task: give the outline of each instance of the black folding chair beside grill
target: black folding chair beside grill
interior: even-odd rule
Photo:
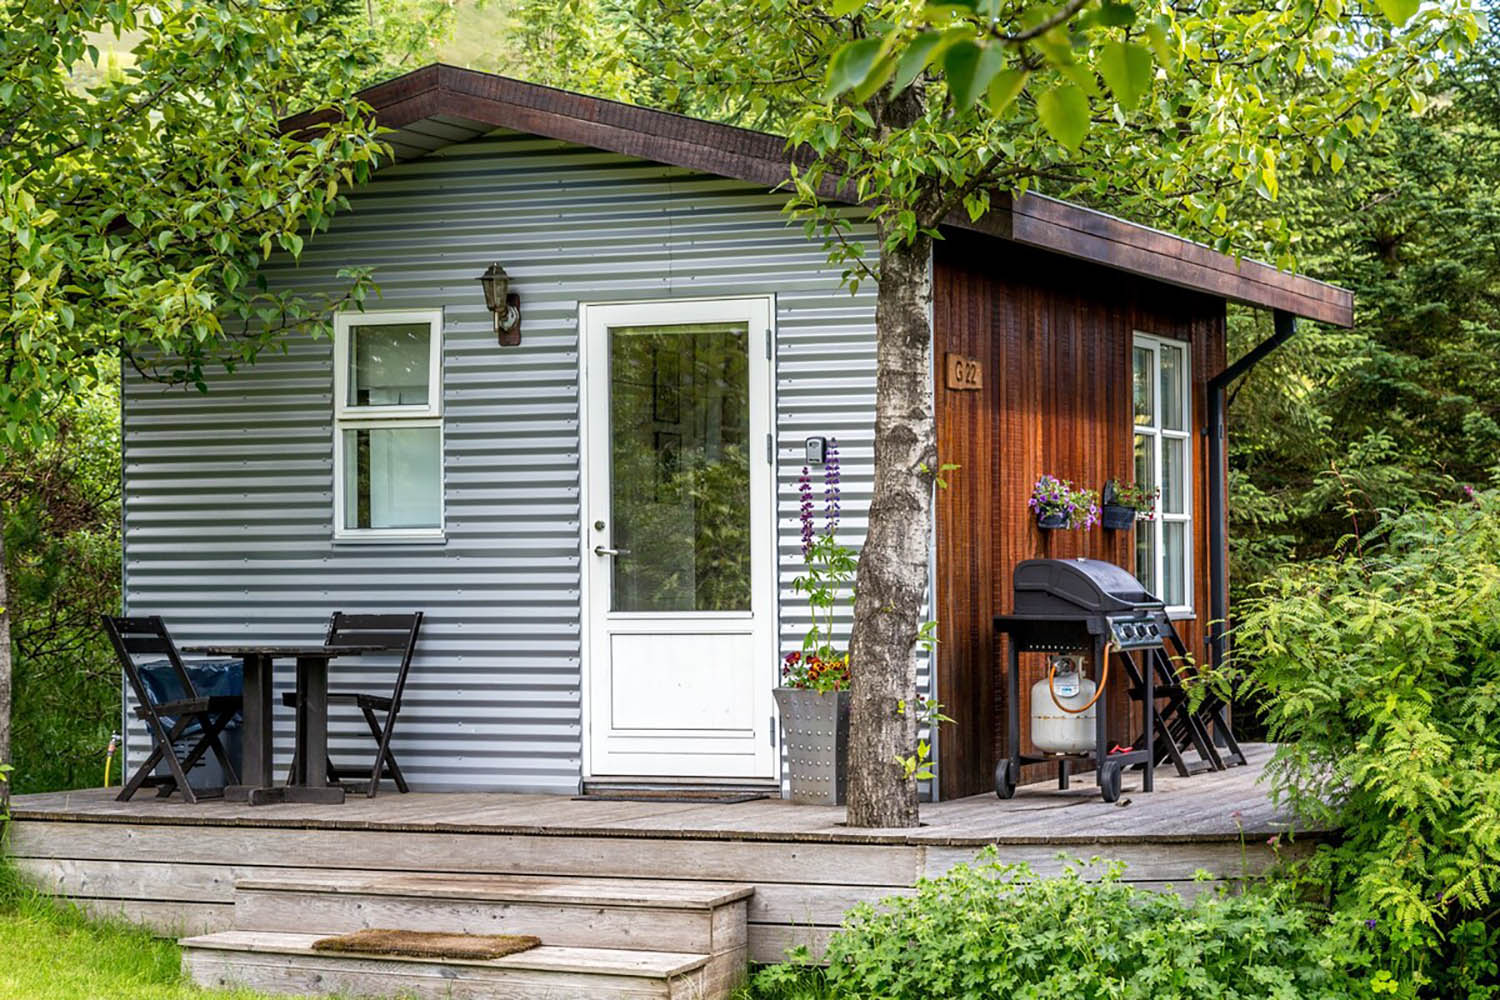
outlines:
[[[1246,765],[1246,760],[1232,727],[1228,705],[1210,689],[1201,693],[1198,708],[1194,710],[1186,687],[1179,676],[1175,664],[1189,662],[1188,650],[1172,622],[1162,622],[1163,646],[1142,651],[1144,663],[1139,665],[1127,654],[1120,654],[1130,682],[1129,697],[1139,703],[1145,696],[1144,670],[1154,671],[1154,694],[1161,703],[1157,715],[1156,763],[1171,762],[1179,774],[1184,777],[1207,770],[1222,771],[1229,767]],[[1196,752],[1198,759],[1192,762],[1183,755]],[[1143,743],[1139,738],[1135,744],[1139,748]]]
[[[381,778],[390,778],[401,793],[410,791],[390,745],[423,616],[422,612],[407,614],[347,614],[336,611],[330,618],[324,644],[329,646],[346,645],[376,646],[400,654],[400,660],[393,689],[388,696],[363,692],[329,691],[327,698],[329,705],[342,704],[356,706],[362,714],[378,749],[369,774],[367,797],[376,797]],[[329,784],[343,784],[344,771],[336,766],[330,756],[326,762]],[[297,692],[288,692],[283,695],[283,704],[294,708],[297,703]],[[291,768],[295,772],[295,759]]]
[[[236,771],[219,738],[223,730],[243,707],[241,695],[200,695],[179,652],[160,616],[126,617],[102,616],[102,623],[117,654],[136,699],[136,715],[147,724],[155,745],[141,766],[125,784],[116,799],[127,802],[143,785],[155,787],[160,798],[179,790],[187,802],[195,803],[201,798],[222,796],[222,790],[193,789],[186,776],[206,753],[212,750],[230,784],[239,782]],[[154,698],[141,673],[142,664],[135,658],[147,656],[168,662],[182,694],[164,701]],[[175,744],[197,726],[198,738],[185,756],[178,758]],[[160,763],[165,763],[169,773],[162,775],[154,773]]]

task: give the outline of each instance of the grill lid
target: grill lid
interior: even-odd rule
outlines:
[[[1036,559],[1023,561],[1016,566],[1013,577],[1016,615],[1051,615],[1087,613],[1102,614],[1161,610],[1165,603],[1148,592],[1138,580],[1115,564],[1095,559],[1077,558],[1073,559]]]

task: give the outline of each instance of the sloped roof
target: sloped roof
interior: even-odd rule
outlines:
[[[396,130],[386,137],[399,159],[412,159],[500,127],[771,187],[784,183],[795,155],[781,137],[441,64],[433,64],[364,90],[361,95],[383,126]],[[1202,244],[1056,199],[1032,194],[994,199],[992,211],[975,222],[956,215],[948,224],[1258,307],[1274,309],[1341,326],[1353,325],[1353,294],[1348,290],[1248,259],[1237,260]],[[318,123],[317,115],[299,115],[282,122],[288,132]]]

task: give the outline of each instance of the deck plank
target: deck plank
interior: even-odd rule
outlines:
[[[1138,773],[1126,775],[1125,806],[1102,803],[1088,774],[1080,775],[1066,793],[1047,782],[1022,787],[1010,801],[987,794],[922,806],[922,827],[909,830],[866,830],[844,827],[842,808],[798,806],[775,798],[728,804],[693,802],[611,802],[512,793],[388,794],[372,799],[353,797],[342,806],[287,805],[267,807],[212,801],[195,805],[140,796],[128,803],[115,802],[110,791],[101,789],[14,797],[11,809],[16,820],[83,821],[153,824],[427,832],[621,836],[875,844],[1089,843],[1101,840],[1263,839],[1288,830],[1291,820],[1272,805],[1262,775],[1272,747],[1248,745],[1249,766],[1182,778],[1167,768],[1157,769],[1155,793],[1140,792]]]

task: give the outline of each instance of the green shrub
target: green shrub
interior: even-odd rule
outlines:
[[[1341,828],[1342,842],[1322,848],[1303,866],[1303,874],[1317,881],[1375,959],[1369,972],[1386,993],[1470,1000],[1500,996],[1500,907],[1495,896],[1500,887],[1500,493],[1480,492],[1461,502],[1390,515],[1375,531],[1346,539],[1342,555],[1289,569],[1243,608],[1234,638],[1239,662],[1250,664],[1249,687],[1263,702],[1272,739],[1283,742],[1271,766],[1275,792],[1304,817]]]
[[[1335,1000],[1368,995],[1368,987],[1350,979],[1337,953],[1340,938],[1278,890],[1239,895],[1205,892],[1189,904],[1174,894],[1139,890],[1120,880],[1120,867],[1072,866],[1059,877],[1039,878],[1027,867],[998,864],[991,856],[919,884],[916,895],[855,908],[828,946],[826,984],[786,965],[757,973],[751,996],[792,1000],[1099,1000],[1196,1000]]]

